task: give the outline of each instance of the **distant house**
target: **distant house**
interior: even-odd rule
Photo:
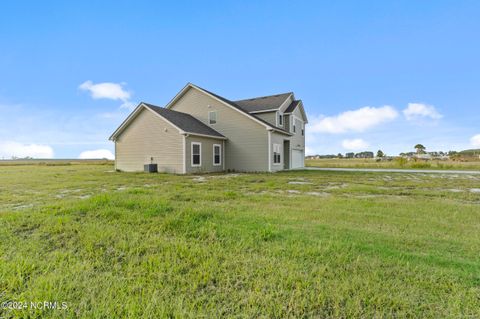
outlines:
[[[229,170],[236,171],[264,171],[271,172],[286,169],[303,167],[305,154],[305,126],[308,122],[302,101],[296,99],[293,92],[240,100],[232,101],[192,84],[188,83],[165,107],[161,107],[142,102],[136,108],[109,138],[115,143],[115,168],[122,171],[142,171],[145,164],[156,163],[159,171],[175,173],[214,172]]]
[[[355,154],[355,158],[374,158],[374,153],[370,151],[365,151],[363,152],[357,153]]]

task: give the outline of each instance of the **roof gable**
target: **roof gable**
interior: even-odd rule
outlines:
[[[292,113],[293,111],[298,105],[301,101],[299,100],[295,100],[286,108],[285,113]]]
[[[170,109],[188,90],[192,88],[204,93],[230,107],[243,114],[252,120],[264,126],[268,130],[274,130],[287,135],[292,135],[292,134],[265,121],[248,112],[234,102],[227,99],[214,93],[197,86],[191,83],[188,83],[167,105],[165,108]]]
[[[186,133],[206,135],[210,136],[225,137],[215,130],[192,116],[192,115],[185,113],[172,110],[146,103],[143,103],[171,123],[179,128]]]
[[[305,111],[303,106],[303,102],[300,100],[294,100],[287,108],[284,113],[287,114],[292,114],[295,110],[298,106],[298,108],[302,115],[305,122],[306,123],[308,123],[308,119],[307,119]]]
[[[225,139],[224,136],[212,128],[206,125],[189,114],[176,111],[170,110],[147,103],[141,102],[137,107],[117,129],[110,137],[109,140],[114,140],[121,134],[143,109],[147,109],[168,122],[176,128],[178,129],[180,134],[190,134]]]

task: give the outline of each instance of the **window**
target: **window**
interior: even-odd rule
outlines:
[[[275,164],[280,164],[281,162],[280,148],[280,144],[273,144],[273,157],[274,155],[273,162]]]
[[[201,143],[193,142],[191,144],[191,165],[192,167],[196,167],[201,166]]]
[[[283,116],[284,115],[280,114],[278,116],[278,124],[279,126],[283,126]]]
[[[220,166],[221,164],[221,145],[219,144],[214,144],[213,147],[213,165],[216,166]]]
[[[304,136],[304,130],[305,126],[303,121],[301,119],[294,117],[293,120],[293,124],[292,129],[293,133],[297,133],[296,132],[297,125],[300,129],[301,135]]]
[[[208,114],[209,120],[209,124],[216,124],[217,122],[217,112],[215,111],[210,111]]]

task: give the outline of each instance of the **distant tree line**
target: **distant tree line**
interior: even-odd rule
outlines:
[[[340,153],[336,154],[317,155],[307,156],[307,158],[325,159],[344,158],[374,158],[374,153],[370,151],[362,151],[364,152],[355,153],[351,152],[347,153],[344,155]]]
[[[439,159],[443,159],[448,158],[452,159],[473,158],[480,158],[480,149],[471,149],[458,152],[456,151],[433,151],[427,152],[427,148],[421,144],[416,144],[414,147],[415,151],[409,152],[403,152],[398,155],[401,157],[408,158]],[[364,151],[357,153],[352,152],[348,152],[344,155],[341,153],[336,154],[317,155],[307,156],[307,158],[323,159],[346,158],[376,158],[380,160],[385,159],[393,159],[394,157],[386,155],[382,150],[378,150],[375,155],[372,151]]]

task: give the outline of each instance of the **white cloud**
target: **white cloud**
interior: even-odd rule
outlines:
[[[23,158],[27,157],[38,158],[54,158],[54,153],[53,148],[47,145],[37,144],[25,144],[14,142],[8,141],[10,142],[0,142],[0,157],[8,159],[14,157]]]
[[[80,90],[89,91],[93,99],[110,99],[115,100],[128,101],[131,96],[130,92],[124,90],[122,83],[118,83],[106,82],[94,84],[92,81],[88,80],[83,83],[79,86]]]
[[[440,119],[442,116],[435,108],[434,106],[420,103],[409,103],[407,108],[403,110],[403,114],[404,114],[407,120],[414,120],[422,118]]]
[[[114,159],[114,156],[110,150],[104,149],[100,149],[96,150],[90,150],[81,152],[79,156],[79,159],[105,159],[103,158],[110,159]]]
[[[480,134],[476,134],[478,135],[473,136],[470,140],[471,145],[475,147],[480,147]]]
[[[94,84],[92,81],[88,80],[81,84],[78,88],[84,91],[88,91],[93,99],[103,99],[118,100],[123,102],[120,107],[132,110],[134,109],[135,105],[134,103],[130,101],[131,96],[131,92],[124,89],[124,83],[120,83],[106,82]]]
[[[346,139],[342,141],[342,147],[347,150],[365,150],[369,145],[367,142],[362,139],[358,138],[356,139]]]
[[[393,120],[398,116],[398,112],[391,106],[386,105],[381,107],[364,107],[356,110],[343,112],[336,116],[320,118],[312,121],[313,123],[308,128],[314,132],[327,133],[335,134],[350,132],[362,132],[373,127],[389,121]]]

